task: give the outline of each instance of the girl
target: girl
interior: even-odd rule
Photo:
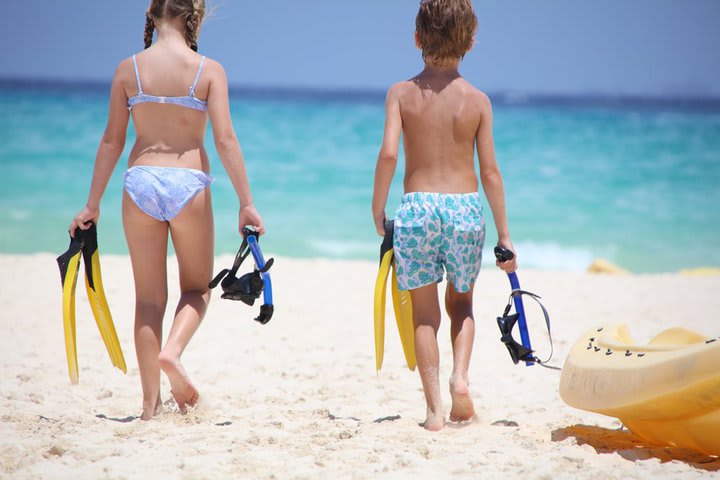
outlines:
[[[208,116],[212,124],[215,146],[239,198],[239,228],[251,224],[261,235],[264,231],[262,218],[253,204],[241,150],[233,129],[229,110],[227,77],[221,64],[196,53],[199,30],[205,13],[205,0],[152,0],[146,14],[145,50],[119,63],[112,82],[108,123],[97,153],[88,201],[69,226],[73,236],[76,228],[87,229],[91,222],[97,223],[101,198],[124,147],[129,116],[132,114],[136,137],[124,178],[122,217],[134,275],[136,299],[134,336],[143,394],[142,420],[150,420],[160,410],[160,370],[168,376],[172,394],[182,412],[197,403],[200,395],[183,368],[180,358],[205,314],[210,296],[208,283],[212,276],[214,249],[214,229],[211,205],[209,162],[203,144]],[[181,296],[165,346],[161,348],[163,318],[167,301],[167,277],[166,268],[168,232],[172,239],[178,262]],[[154,30],[158,37],[153,45]]]

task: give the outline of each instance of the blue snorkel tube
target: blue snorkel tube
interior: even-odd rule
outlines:
[[[263,324],[267,323],[272,316],[274,311],[272,289],[272,284],[271,277],[262,253],[257,238],[257,233],[248,229],[243,229],[243,233],[245,233],[247,241],[255,262],[256,267],[262,278],[264,287],[263,294],[264,303],[261,307],[260,314],[255,320]]]
[[[242,233],[244,238],[240,248],[235,258],[232,268],[222,270],[209,284],[209,288],[215,288],[219,283],[223,291],[221,298],[241,301],[251,307],[263,292],[264,303],[261,307],[259,316],[254,319],[262,324],[266,324],[272,317],[274,312],[271,277],[269,271],[274,262],[272,257],[266,262],[259,247],[258,238],[258,233],[248,228],[243,228]],[[237,278],[236,274],[240,266],[251,252],[256,266],[254,270]]]
[[[514,304],[516,312],[519,314],[518,321],[522,345],[529,350],[532,350],[525,314],[523,301],[521,295],[514,296]],[[520,290],[519,281],[516,272],[507,273],[512,290]],[[530,366],[534,364],[534,362],[527,361],[525,366]]]
[[[522,345],[527,351],[532,352],[532,348],[528,331],[522,295],[513,295],[513,299],[517,318],[516,320],[519,327]],[[511,260],[515,257],[513,252],[508,249],[499,246],[495,246],[494,253],[497,259],[500,263]],[[513,292],[522,292],[516,272],[507,273],[507,275]],[[534,361],[526,361],[526,366],[534,365]],[[511,350],[511,355],[517,364],[516,358]],[[504,316],[507,317],[509,311],[506,309]],[[511,324],[510,329],[513,328]]]

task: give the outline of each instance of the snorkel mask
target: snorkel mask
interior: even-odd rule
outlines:
[[[512,289],[507,304],[501,317],[497,317],[497,321],[501,334],[501,340],[508,350],[514,364],[524,361],[528,367],[536,363],[544,367],[556,369],[556,367],[545,365],[552,357],[553,353],[552,340],[550,332],[550,322],[548,312],[539,300],[539,296],[527,291],[520,289],[519,281],[515,272],[507,273]],[[543,313],[550,340],[551,349],[550,356],[544,361],[533,355],[534,351],[531,346],[522,298],[524,296],[528,296],[538,303]],[[514,259],[513,252],[502,247],[496,246],[493,252],[500,263]],[[520,327],[521,343],[517,342],[511,334],[516,324]],[[514,304],[516,313],[509,314]]]
[[[262,324],[266,324],[272,317],[274,310],[272,298],[272,285],[269,270],[275,261],[271,257],[266,263],[264,259],[258,243],[258,233],[247,228],[242,228],[244,238],[231,269],[224,269],[209,283],[209,288],[213,289],[220,283],[223,293],[220,298],[234,300],[239,300],[250,306],[254,305],[255,301],[264,293],[264,303],[260,308],[260,315],[254,319]],[[236,277],[237,272],[240,266],[251,252],[256,266],[252,272]]]

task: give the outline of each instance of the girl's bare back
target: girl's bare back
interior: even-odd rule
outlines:
[[[133,105],[132,115],[136,136],[136,141],[129,157],[129,166],[142,165],[191,168],[207,172],[209,168],[208,157],[203,147],[208,117],[207,112],[168,103],[147,102]],[[188,49],[180,51],[154,46],[136,55],[137,70],[140,80],[138,84],[132,59],[126,60],[121,67],[128,73],[124,76],[123,87],[128,98],[139,96],[141,87],[143,94],[161,97],[188,98],[190,86],[196,85],[191,95],[200,101],[207,101],[215,62],[206,58],[200,71],[201,56]]]

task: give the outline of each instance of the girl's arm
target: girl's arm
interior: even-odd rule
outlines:
[[[212,71],[208,97],[208,110],[216,148],[225,169],[234,187],[240,203],[239,218],[239,231],[248,224],[261,234],[265,233],[262,219],[254,206],[242,152],[232,124],[229,107],[228,85],[225,71],[219,63],[211,60],[205,60]]]
[[[476,138],[479,162],[481,182],[492,212],[498,235],[498,245],[509,249],[515,253],[510,236],[506,214],[504,189],[503,180],[495,158],[494,144],[492,132],[493,113],[489,98],[482,93],[481,106],[482,115]],[[501,263],[495,262],[504,272],[514,272],[517,268],[516,257],[512,260]]]
[[[372,204],[372,209],[375,226],[379,235],[384,236],[385,208],[390,187],[397,163],[400,136],[402,129],[402,122],[398,94],[399,87],[395,85],[389,90],[386,99],[386,117],[383,141],[378,157],[376,166]]]
[[[99,208],[101,200],[110,178],[124,148],[129,117],[127,106],[128,97],[123,87],[124,76],[128,71],[127,59],[118,66],[112,81],[108,121],[97,152],[94,167],[90,190],[86,205],[75,217],[68,228],[72,237],[77,227],[86,231],[90,226],[88,222],[97,223],[100,215]]]

